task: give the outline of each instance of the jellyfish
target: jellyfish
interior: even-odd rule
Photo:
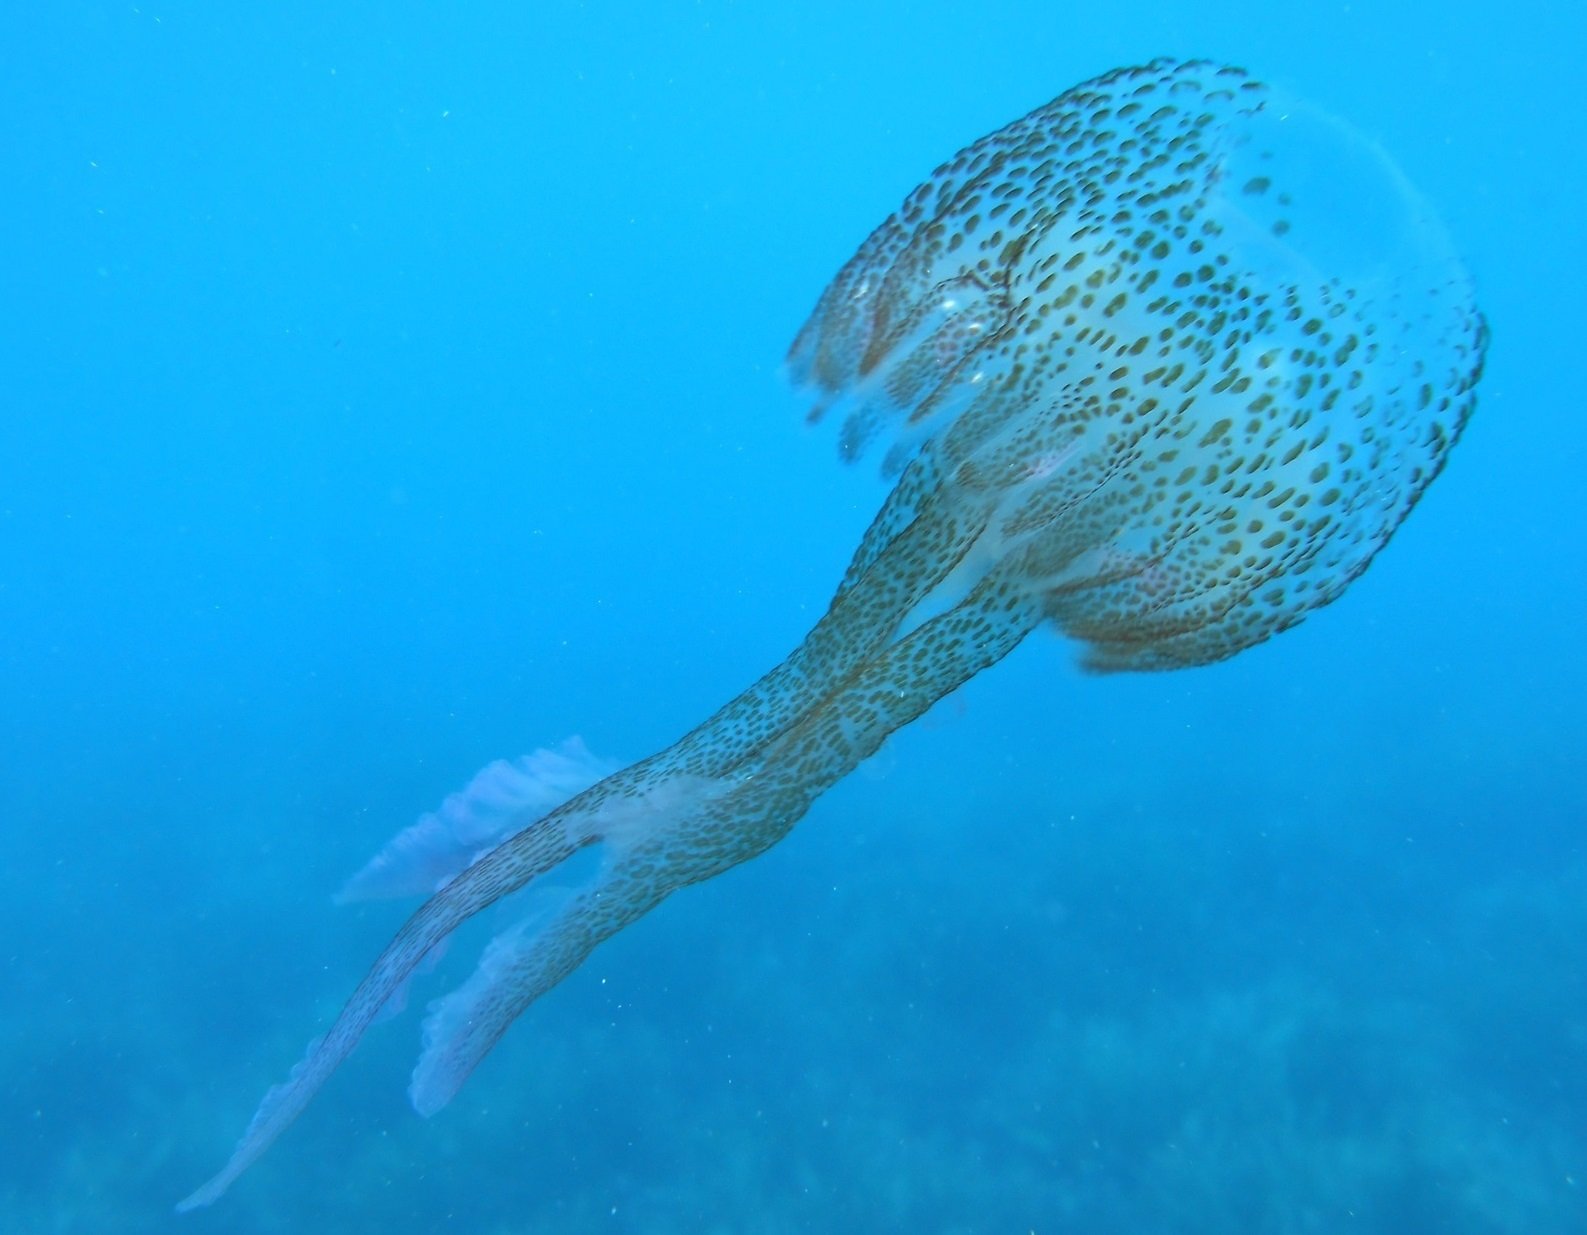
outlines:
[[[1079,642],[1084,666],[1098,672],[1181,669],[1220,661],[1291,627],[1338,597],[1368,566],[1437,475],[1471,414],[1488,336],[1467,275],[1440,224],[1385,153],[1346,125],[1231,66],[1165,59],[1093,79],[961,151],[912,192],[835,276],[791,347],[787,369],[818,419],[835,419],[845,459],[877,447],[894,486],[863,537],[823,616],[788,658],[667,749],[615,771],[578,744],[492,767],[380,854],[347,892],[428,891],[289,1079],[269,1091],[225,1167],[178,1205],[183,1211],[214,1202],[293,1121],[417,968],[467,919],[504,898],[550,889],[488,944],[473,976],[429,1010],[409,1098],[423,1115],[442,1108],[511,1023],[605,940],[675,892],[764,852],[893,733],[1046,625]]]

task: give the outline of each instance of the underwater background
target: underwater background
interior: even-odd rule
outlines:
[[[1581,366],[1587,331],[1579,65],[1587,16],[1559,3],[949,3],[117,4],[61,2],[8,13],[0,68],[0,894],[0,1232],[1110,1232],[1587,1232],[1587,699]],[[380,1026],[282,1142],[213,1209],[177,1218],[171,1206],[222,1163],[258,1099],[330,1019],[407,910],[396,903],[333,908],[330,896],[387,838],[491,761],[579,735],[600,755],[629,761],[668,743],[785,655],[820,613],[886,488],[873,459],[843,468],[829,427],[806,428],[779,361],[830,276],[909,190],[955,150],[1083,80],[1161,54],[1214,56],[1286,86],[1377,138],[1439,211],[1474,273],[1494,336],[1476,417],[1443,475],[1372,571],[1297,630],[1221,665],[1174,674],[1087,677],[1064,641],[1043,632],[892,741],[767,855],[677,896],[609,943],[515,1026],[448,1109],[423,1121],[405,1103],[419,1016]],[[455,982],[486,935],[476,930],[442,965]]]

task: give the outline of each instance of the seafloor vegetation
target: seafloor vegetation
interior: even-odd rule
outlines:
[[[1580,950],[1587,933],[1587,871],[1491,860],[1494,835],[1405,843],[1403,822],[1387,814],[1337,822],[1242,802],[1233,818],[1209,807],[1092,806],[1077,819],[1036,808],[989,784],[977,803],[920,817],[889,786],[861,784],[836,795],[810,837],[684,897],[614,943],[513,1031],[452,1109],[425,1123],[406,1114],[399,1091],[414,1049],[413,1018],[383,1029],[282,1145],[216,1210],[175,1220],[170,1203],[216,1163],[263,1080],[299,1053],[316,994],[334,1000],[389,923],[348,910],[333,921],[318,894],[256,909],[260,953],[239,973],[225,941],[241,929],[230,920],[196,957],[164,952],[88,1000],[37,1000],[32,1022],[8,1025],[5,1068],[26,1123],[10,1134],[0,1194],[6,1229],[24,1232],[527,1232],[1198,1232],[1565,1235],[1587,1228],[1587,1009]],[[319,935],[300,958],[263,945]],[[332,981],[309,960],[324,954],[340,969]]]

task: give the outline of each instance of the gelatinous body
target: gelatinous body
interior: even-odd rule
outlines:
[[[673,746],[609,776],[580,746],[495,766],[396,842],[348,889],[354,894],[433,889],[286,1083],[270,1091],[227,1166],[181,1205],[212,1203],[296,1116],[418,964],[470,915],[532,883],[580,875],[490,945],[474,977],[432,1008],[410,1094],[422,1113],[443,1106],[512,1020],[612,934],[673,892],[761,853],[890,735],[1047,622],[1084,643],[1086,664],[1098,670],[1168,669],[1214,662],[1272,636],[1338,596],[1370,562],[1442,467],[1471,410],[1487,337],[1466,275],[1435,220],[1380,151],[1338,123],[1225,66],[1164,60],[1094,80],[960,152],[875,231],[827,289],[789,354],[792,378],[814,398],[813,417],[840,416],[846,456],[882,440],[896,485],[859,546],[826,614],[788,659]]]

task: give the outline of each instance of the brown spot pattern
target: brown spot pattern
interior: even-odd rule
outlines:
[[[875,439],[889,438],[888,471],[929,454],[953,504],[987,522],[979,554],[1042,595],[1047,617],[1086,645],[1086,664],[1099,670],[1173,668],[1220,660],[1285,628],[1339,595],[1384,544],[1440,469],[1470,414],[1487,336],[1465,273],[1418,199],[1363,138],[1358,153],[1409,217],[1412,240],[1361,278],[1321,267],[1291,217],[1301,197],[1264,169],[1270,142],[1288,140],[1289,103],[1236,68],[1161,60],[1088,83],[960,152],[907,198],[830,284],[789,354],[791,374],[815,399],[812,416],[841,415],[843,453],[851,459]]]

